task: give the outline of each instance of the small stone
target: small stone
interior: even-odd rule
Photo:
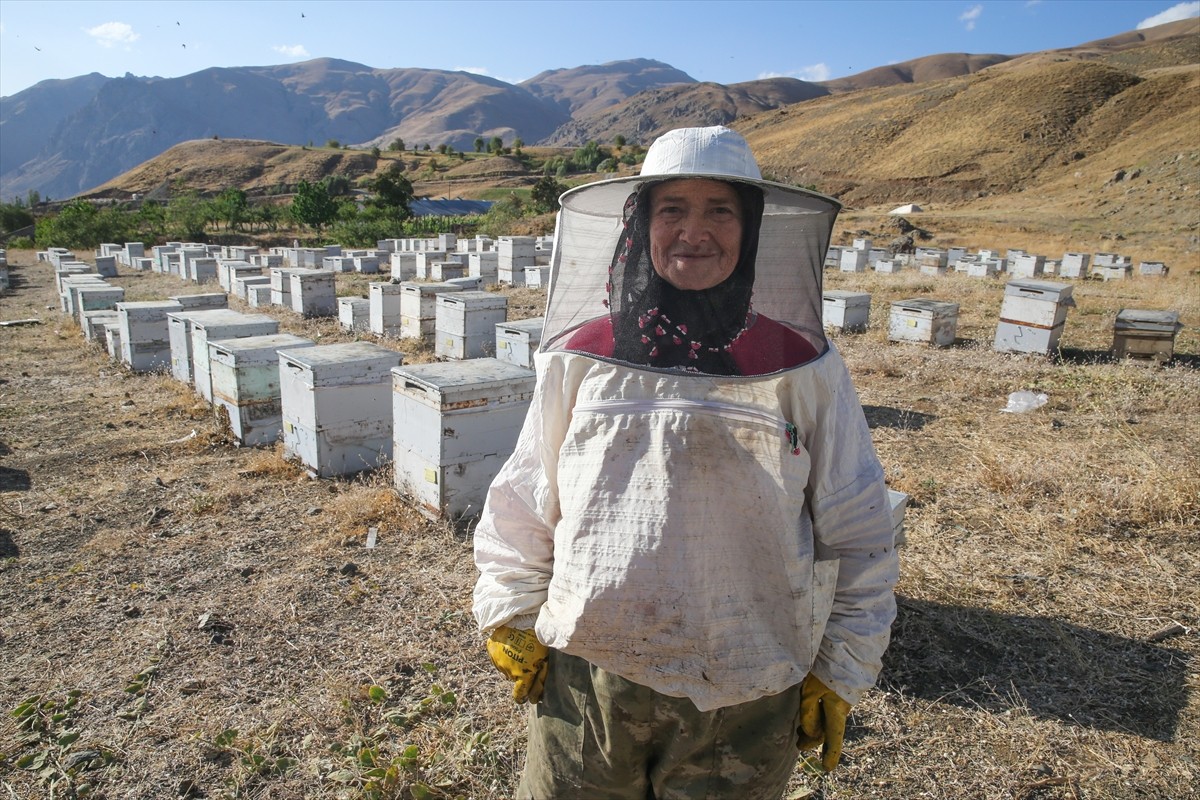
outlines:
[[[353,562],[348,562],[342,566],[339,571],[343,576],[352,576],[358,574],[359,570],[358,566]]]

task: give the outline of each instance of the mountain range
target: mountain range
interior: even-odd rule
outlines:
[[[636,59],[547,71],[517,85],[470,73],[411,68],[379,69],[328,57],[281,66],[206,69],[180,78],[108,77],[95,74],[42,82],[0,101],[0,198],[22,197],[31,190],[56,200],[85,192],[181,143],[199,139],[254,139],[283,144],[324,144],[331,140],[355,147],[387,147],[398,138],[410,147],[424,143],[471,151],[477,138],[521,139],[528,145],[579,146],[592,139],[606,143],[619,134],[631,142],[647,143],[664,130],[682,125],[723,124],[765,113],[803,115],[808,107],[843,108],[837,98],[872,95],[887,108],[889,91],[898,99],[919,87],[1005,74],[1004,70],[1064,62],[1105,65],[1139,83],[1141,72],[1200,62],[1200,23],[1193,19],[1120,35],[1072,48],[1020,55],[939,54],[824,82],[774,78],[727,85],[698,82],[682,71],[656,60]],[[1073,91],[1050,95],[1081,113],[1109,89],[1126,88],[1120,78],[1087,77],[1109,88],[1086,90],[1080,102]],[[873,121],[877,141],[898,142],[904,130],[921,122],[920,114]],[[800,180],[810,159],[796,153],[797,161],[780,165],[779,171]],[[904,173],[903,146],[886,157],[892,173]],[[1040,138],[1049,135],[1032,118],[1027,123]],[[981,120],[979,134],[986,138],[994,123]],[[1029,102],[1046,106],[1046,100],[1033,95]],[[986,159],[971,168],[986,173]],[[1059,79],[1079,77],[1063,71]]]

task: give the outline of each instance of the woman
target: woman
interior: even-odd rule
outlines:
[[[821,331],[821,267],[838,207],[830,198],[763,180],[744,139],[727,128],[673,130],[652,144],[639,177],[582,186],[562,196],[535,396],[516,450],[492,485],[474,538],[479,581],[473,607],[495,665],[513,680],[516,700],[531,702],[529,746],[519,798],[779,797],[802,748],[823,744],[826,769],[837,765],[847,709],[875,682],[895,610],[896,560],[883,475],[846,368]]]

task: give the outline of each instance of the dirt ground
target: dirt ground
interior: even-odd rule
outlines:
[[[510,798],[523,758],[524,718],[488,662],[469,611],[474,574],[469,529],[424,519],[395,490],[389,468],[350,479],[312,479],[273,448],[237,448],[208,405],[168,375],[133,374],[114,362],[59,310],[50,267],[24,251],[9,253],[12,289],[0,295],[0,321],[36,319],[34,324],[0,327],[0,784],[12,798]],[[853,712],[842,767],[822,779],[797,768],[789,798],[1181,799],[1200,796],[1200,410],[1200,276],[1180,268],[1167,279],[1078,284],[1059,358],[1004,355],[990,349],[1003,282],[946,276],[827,273],[827,288],[855,288],[873,294],[870,330],[833,336],[853,374],[892,488],[909,494],[898,616],[880,684]],[[1120,307],[1175,308],[1184,322],[1171,364],[1118,363],[1108,356],[1114,314]],[[888,301],[916,295],[955,300],[962,305],[958,339],[949,349],[886,342]],[[124,271],[115,280],[133,301],[201,291],[173,277]],[[332,321],[307,321],[275,309],[283,330],[332,342],[352,339]],[[1010,392],[1045,392],[1047,405],[1026,414],[1001,413]],[[540,292],[526,289],[509,298],[512,319],[540,314]],[[431,354],[392,339],[410,363]]]

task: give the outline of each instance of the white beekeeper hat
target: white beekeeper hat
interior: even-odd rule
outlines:
[[[703,178],[730,181],[759,187],[765,196],[758,246],[753,301],[753,309],[806,335],[821,352],[825,347],[822,319],[822,268],[840,203],[832,198],[801,188],[763,179],[749,145],[737,131],[721,126],[674,129],[657,138],[648,150],[639,175],[596,182],[571,189],[561,196],[551,268],[550,286],[541,350],[552,350],[562,346],[572,332],[590,320],[606,315],[608,271],[622,230],[625,201],[643,185],[672,179]]]

